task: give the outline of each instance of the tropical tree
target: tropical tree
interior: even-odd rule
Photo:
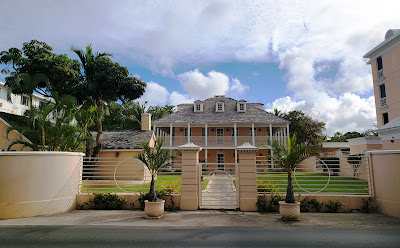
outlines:
[[[273,153],[272,153],[271,157],[278,166],[282,168],[287,172],[288,176],[287,193],[286,192],[285,203],[295,203],[294,193],[293,188],[292,179],[292,175],[296,166],[305,159],[318,154],[314,149],[312,149],[307,143],[298,143],[297,138],[295,133],[291,136],[288,135],[286,145],[275,140],[268,143],[271,145]]]
[[[4,64],[9,65],[11,64],[14,71],[17,69],[17,65],[18,65],[22,58],[22,53],[19,49],[15,48],[11,48],[7,51],[4,51],[0,52],[0,64]],[[7,66],[6,68],[2,69],[1,73],[6,74],[10,73],[10,68],[9,70]]]
[[[13,83],[9,85],[7,92],[7,97],[10,102],[11,100],[11,93],[22,95],[23,94],[28,94],[29,98],[30,106],[32,106],[33,102],[33,96],[32,98],[33,93],[39,86],[43,88],[45,86],[49,87],[49,80],[47,76],[43,74],[37,73],[31,75],[27,73],[19,73],[14,77],[14,81]]]
[[[50,102],[46,105],[38,108],[32,105],[30,109],[25,112],[24,116],[26,117],[23,122],[20,122],[7,129],[7,138],[11,131],[16,131],[20,134],[18,138],[11,141],[8,150],[12,149],[13,146],[19,144],[23,147],[28,147],[33,150],[46,151],[53,151],[57,150],[66,151],[84,151],[84,142],[92,137],[88,137],[79,126],[73,124],[74,118],[79,109],[74,103],[72,97],[66,96],[59,97],[55,93],[53,96],[56,102]],[[23,141],[22,135],[29,138],[31,142]]]
[[[298,110],[294,110],[286,113],[280,113],[280,117],[289,121],[290,121],[290,135],[296,134],[298,144],[299,143],[307,143],[308,146],[316,150],[321,149],[322,143],[326,138],[323,132],[325,129],[325,123],[321,121],[316,120],[307,115],[303,112]]]
[[[157,138],[154,143],[154,147],[150,147],[149,143],[144,144],[141,146],[143,150],[139,155],[138,153],[137,158],[144,163],[150,172],[152,177],[150,186],[149,195],[148,201],[153,202],[157,201],[157,195],[155,185],[155,179],[158,173],[161,169],[169,164],[170,160],[176,157],[175,151],[168,149],[162,149],[163,143],[165,142],[165,138]]]
[[[151,114],[153,120],[157,120],[163,117],[173,113],[174,111],[175,106],[171,105],[166,105],[162,107],[158,106],[150,106],[147,112]]]
[[[95,146],[93,150],[93,156],[96,157],[101,149],[101,140],[103,128],[103,121],[105,113],[104,107],[109,103],[119,100],[124,101],[138,99],[144,92],[146,84],[139,79],[129,75],[128,69],[114,62],[109,58],[110,54],[106,53],[94,53],[90,44],[88,45],[84,51],[73,46],[71,49],[80,59],[82,70],[79,77],[79,82],[71,89],[73,94],[81,104],[89,106],[96,106],[97,110],[97,115],[94,121],[95,123],[97,133],[95,140]]]

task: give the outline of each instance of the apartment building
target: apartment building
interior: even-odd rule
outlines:
[[[376,108],[378,133],[379,133],[382,139],[382,149],[400,149],[400,29],[389,29],[386,33],[383,41],[366,54],[363,56],[370,60],[366,63],[371,64]]]
[[[7,101],[7,88],[3,82],[0,82],[0,112],[3,112],[16,115],[22,116],[27,109],[29,109],[30,102],[29,100],[29,96],[25,95],[19,95],[11,94],[11,101]],[[33,93],[33,97],[32,101],[35,106],[39,106],[43,104],[46,104],[49,100],[49,99],[39,95]]]
[[[220,95],[201,101],[196,101],[191,104],[182,104],[177,106],[178,110],[172,114],[158,120],[154,121],[153,129],[157,137],[162,137],[166,138],[165,147],[176,149],[180,146],[191,142],[202,147],[199,157],[200,161],[208,163],[215,163],[215,169],[226,170],[225,165],[229,163],[232,168],[237,162],[238,158],[237,147],[247,142],[260,148],[257,155],[262,156],[267,158],[271,151],[268,140],[276,139],[284,143],[289,132],[289,122],[263,110],[263,104],[259,103],[248,103],[244,100],[237,100]]]

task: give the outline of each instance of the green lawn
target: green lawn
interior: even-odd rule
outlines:
[[[364,180],[355,179],[350,177],[336,176],[331,176],[328,186],[320,192],[332,193],[361,194],[369,194],[368,186],[368,182]],[[319,191],[324,188],[328,181],[328,175],[324,174],[314,173],[306,173],[302,174],[296,174],[297,184],[294,177],[292,175],[294,191],[297,193],[315,192]],[[287,185],[287,174],[263,174],[261,177],[260,174],[257,178],[258,182],[258,192],[260,193],[273,191],[274,192],[285,193]]]
[[[329,184],[322,192],[328,193],[357,194],[369,194],[368,186],[368,182],[364,180],[354,179],[350,177],[336,176],[331,176]],[[297,184],[293,176],[293,181],[294,191],[297,193],[307,193],[304,189],[312,193],[320,190],[325,186],[328,181],[328,175],[315,173],[315,174],[306,173],[308,174],[295,174],[299,185],[303,188],[302,190]],[[287,185],[287,174],[267,174],[259,174],[257,178],[258,182],[258,193],[267,193],[272,192],[285,193]],[[156,184],[156,190],[169,189],[173,192],[181,192],[181,175],[159,175]],[[128,192],[148,192],[150,187],[150,183],[142,185],[128,186],[123,187],[121,188]],[[113,186],[108,188],[83,188],[82,192],[124,192],[117,187]],[[204,190],[208,182],[207,178],[208,174],[203,174],[202,189]]]
[[[181,176],[179,175],[160,175],[157,177],[156,184],[156,190],[170,190],[173,192],[180,192],[181,190]],[[148,183],[143,185],[127,186],[120,186],[123,190],[117,187],[113,187],[101,188],[99,187],[95,188],[83,187],[82,193],[83,192],[125,192],[123,191],[130,192],[148,192],[150,188],[150,183]],[[205,177],[202,183],[202,187],[204,190],[206,186],[208,182],[208,181]]]

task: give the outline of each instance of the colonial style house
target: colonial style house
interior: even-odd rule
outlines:
[[[215,164],[216,169],[224,170],[225,164],[236,164],[238,158],[237,147],[247,142],[260,148],[257,156],[262,156],[267,157],[271,150],[268,144],[268,140],[276,139],[284,143],[289,132],[289,122],[270,113],[264,111],[263,104],[259,103],[248,103],[243,100],[237,100],[220,95],[201,101],[196,101],[192,104],[184,104],[178,105],[177,111],[172,114],[158,120],[154,121],[153,129],[157,137],[163,137],[166,139],[165,144],[165,148],[176,149],[180,146],[191,142],[202,147],[199,157],[200,161]]]

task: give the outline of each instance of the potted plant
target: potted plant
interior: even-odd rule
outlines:
[[[137,158],[145,164],[151,174],[151,180],[150,187],[148,195],[147,200],[145,200],[145,214],[146,218],[161,218],[164,212],[164,206],[165,200],[157,199],[157,194],[155,184],[158,172],[164,167],[168,165],[170,160],[175,158],[176,156],[173,150],[167,149],[162,149],[163,144],[166,139],[157,138],[154,143],[154,147],[152,147],[148,144],[143,144],[142,146],[143,152],[137,155]]]
[[[292,137],[288,136],[287,140],[286,145],[274,140],[270,144],[272,148],[273,153],[271,156],[278,166],[282,168],[287,172],[288,176],[287,193],[284,201],[279,201],[279,207],[280,213],[283,219],[293,220],[298,218],[300,214],[300,202],[295,200],[294,195],[292,180],[292,174],[295,168],[301,161],[317,154],[315,150],[311,149],[306,143],[297,143],[296,135],[294,133]]]

